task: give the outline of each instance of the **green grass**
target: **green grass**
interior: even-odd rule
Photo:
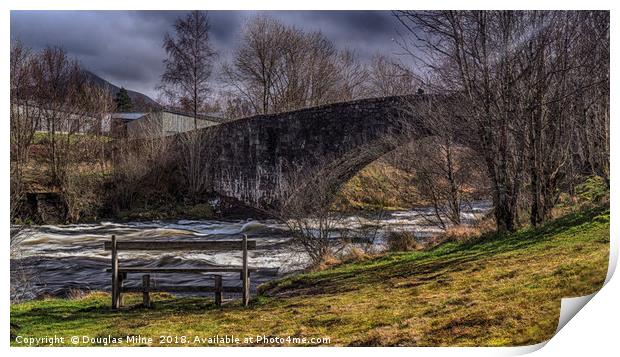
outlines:
[[[85,134],[81,133],[72,133],[70,139],[69,139],[71,143],[76,143],[80,141],[87,140],[93,140],[102,143],[110,142],[114,139],[108,136],[91,134],[89,133]],[[49,142],[50,134],[46,132],[35,132],[33,139],[33,144],[43,144]],[[54,134],[57,140],[66,140],[68,134],[59,132]]]
[[[529,229],[502,236],[486,236],[474,243],[461,244],[447,243],[429,251],[398,253],[367,261],[345,264],[332,269],[290,277],[261,287],[262,296],[255,298],[249,308],[242,308],[236,301],[218,310],[208,298],[176,298],[166,295],[156,296],[154,309],[139,308],[139,295],[127,297],[127,310],[114,312],[109,309],[109,296],[98,292],[77,300],[50,299],[11,305],[12,345],[16,336],[113,336],[140,335],[154,338],[153,345],[158,345],[160,335],[211,337],[216,335],[257,336],[330,337],[330,345],[495,346],[534,344],[551,338],[557,326],[561,298],[589,294],[600,288],[606,275],[609,249],[609,210],[599,207],[565,216],[537,229]]]
[[[394,210],[403,209],[427,203],[419,195],[413,183],[413,175],[395,167],[383,160],[377,160],[361,170],[341,187],[336,198],[335,206],[342,210],[356,211],[365,210]]]

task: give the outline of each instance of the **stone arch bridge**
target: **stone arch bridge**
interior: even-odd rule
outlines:
[[[409,125],[417,121],[415,107],[429,98],[417,94],[416,96],[374,98],[326,105],[277,114],[253,116],[198,130],[203,134],[206,170],[215,191],[222,195],[235,198],[254,208],[277,207],[281,202],[284,192],[292,186],[291,182],[303,187],[303,181],[320,179],[329,182],[330,187],[337,188],[364,167],[398,146],[401,141],[425,134],[425,128]]]

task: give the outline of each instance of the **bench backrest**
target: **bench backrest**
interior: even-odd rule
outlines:
[[[205,250],[216,251],[239,250],[243,250],[243,240],[228,240],[206,241],[191,241],[187,240],[167,241],[116,241],[116,251],[149,251],[158,250],[165,251],[188,250]],[[256,249],[256,241],[252,240],[247,240],[247,249],[252,250]],[[108,241],[104,243],[104,249],[108,251],[112,250],[112,242]]]
[[[247,239],[247,235],[244,234],[242,240],[220,240],[204,241],[186,240],[164,241],[127,241],[119,242],[113,234],[110,241],[104,243],[104,250],[111,251],[112,294],[112,307],[115,309],[122,305],[121,296],[122,295],[124,275],[119,273],[119,258],[118,254],[120,250],[131,251],[164,251],[187,250],[242,250],[242,265],[239,270],[241,273],[243,302],[244,306],[248,306],[250,295],[250,270],[248,266],[248,250],[252,249],[256,249],[256,241],[251,241]],[[209,287],[209,291],[222,292],[220,275],[219,282],[215,289]],[[143,275],[143,284],[148,287],[149,275]],[[177,288],[175,291],[182,291]],[[144,304],[148,306],[148,301]],[[124,274],[128,272],[125,269]]]

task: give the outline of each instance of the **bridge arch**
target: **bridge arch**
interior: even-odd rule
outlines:
[[[261,209],[276,207],[280,204],[281,192],[291,177],[303,177],[310,180],[318,175],[327,176],[332,187],[338,187],[364,167],[398,146],[400,141],[415,139],[410,136],[422,136],[426,130],[417,125],[415,133],[410,130],[412,126],[405,124],[418,120],[414,111],[415,104],[425,100],[425,96],[417,95],[366,99],[326,105],[289,112],[267,115],[261,115],[240,119],[200,130],[206,137],[203,149],[209,152],[203,157],[208,157],[208,171],[214,191],[222,195],[235,198],[250,206]]]

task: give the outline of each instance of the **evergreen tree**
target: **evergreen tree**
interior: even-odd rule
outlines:
[[[127,90],[126,89],[122,87],[117,93],[115,98],[116,108],[117,112],[127,112],[131,111],[132,107],[132,101],[128,94]]]

